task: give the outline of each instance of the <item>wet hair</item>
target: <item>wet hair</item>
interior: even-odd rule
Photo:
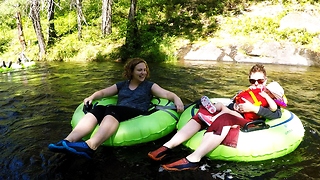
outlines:
[[[129,80],[133,79],[132,78],[132,74],[136,65],[141,64],[139,63],[144,63],[146,65],[146,69],[147,73],[146,78],[148,78],[150,74],[149,68],[147,62],[141,58],[131,58],[130,60],[129,58],[124,67],[124,69],[123,76]]]
[[[249,74],[249,79],[251,75],[252,74],[256,72],[262,72],[266,78],[267,73],[266,75],[266,71],[263,65],[261,64],[257,64],[255,65],[250,69]]]

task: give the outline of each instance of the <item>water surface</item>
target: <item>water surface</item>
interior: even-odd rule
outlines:
[[[298,148],[290,154],[280,158],[257,162],[237,162],[215,161],[204,158],[201,162],[202,168],[196,171],[174,172],[161,171],[159,163],[153,162],[146,157],[148,152],[157,148],[170,138],[172,134],[153,142],[127,147],[99,147],[92,161],[76,156],[52,153],[47,148],[48,144],[64,138],[71,130],[70,122],[73,112],[82,100],[93,92],[122,80],[123,64],[111,61],[102,63],[59,63],[39,64],[34,68],[0,74],[0,107],[0,179],[138,179],[262,179],[319,179],[320,161],[320,143],[319,132],[320,128],[319,107],[320,102],[319,68],[271,65],[266,65],[269,81],[274,80],[279,82],[284,88],[289,104],[287,109],[299,116],[306,130],[304,139]],[[248,72],[253,64],[245,64],[206,62],[197,63],[193,62],[180,62],[176,64],[150,64],[151,74],[151,79],[161,86],[178,94],[186,105],[190,103],[204,95],[211,97],[232,97],[237,91],[248,87]],[[189,149],[181,145],[173,150],[170,160],[176,160],[190,153]]]

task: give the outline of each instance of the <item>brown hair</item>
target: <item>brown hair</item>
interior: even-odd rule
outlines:
[[[147,63],[144,59],[140,58],[131,58],[130,60],[129,58],[124,67],[124,69],[123,76],[128,79],[131,80],[132,78],[132,74],[136,65],[141,64],[139,63],[144,63],[146,65],[146,69],[147,73],[146,78],[148,78],[150,74],[149,68]]]
[[[266,71],[263,65],[261,64],[257,64],[255,65],[250,69],[249,73],[249,77],[250,79],[250,75],[256,72],[262,72],[266,78]]]

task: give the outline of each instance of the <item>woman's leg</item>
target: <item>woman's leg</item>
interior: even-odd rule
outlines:
[[[152,159],[156,161],[160,161],[161,160],[166,156],[170,149],[171,149],[179,145],[183,142],[190,138],[197,132],[201,129],[201,125],[194,119],[192,119],[188,121],[186,125],[181,128],[171,139],[162,146],[159,148],[155,150],[148,153],[148,156]]]
[[[113,116],[109,115],[105,116],[100,125],[98,130],[94,135],[93,137],[92,137],[88,140],[86,142],[91,149],[95,150],[106,140],[115,133],[118,128],[119,124],[119,123]]]
[[[201,125],[196,121],[194,119],[190,119],[187,124],[180,129],[170,140],[163,145],[164,146],[171,149],[179,145],[185,141],[189,139],[196,133],[201,129]]]
[[[97,120],[95,116],[93,114],[89,113],[87,113],[79,122],[76,126],[65,139],[66,140],[71,141],[69,142],[74,142],[78,141],[91,132],[95,128],[97,124]]]
[[[226,106],[220,102],[218,102],[213,105],[215,106],[217,111],[220,112],[218,111],[222,111],[223,108],[226,108]]]
[[[238,112],[234,110],[231,110],[227,107],[223,107],[221,111],[221,112],[230,114],[237,117],[242,118],[244,117]]]
[[[232,126],[224,126],[222,130],[222,131],[221,135],[217,135],[212,133],[214,132],[209,132],[205,133],[205,134],[200,145],[199,146],[195,151],[186,157],[190,162],[199,162],[201,159],[203,157],[208,153],[220,145],[227,135],[231,127]]]
[[[199,162],[203,156],[204,156],[209,152],[214,149],[219,145],[221,144],[221,143],[228,133],[231,127],[229,126],[224,126],[221,135],[216,135],[212,133],[214,132],[206,132],[204,136],[201,143],[197,149],[192,153],[186,157],[172,163],[163,165],[161,166],[166,170],[171,171],[175,171],[188,170],[197,169],[199,166]]]

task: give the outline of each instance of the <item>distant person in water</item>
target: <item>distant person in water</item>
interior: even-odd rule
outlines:
[[[23,52],[21,53],[20,54],[18,58],[17,63],[17,64],[21,65],[25,63],[30,62],[30,61]]]
[[[119,82],[96,92],[84,99],[83,104],[92,104],[93,100],[100,99],[104,97],[112,96],[118,94],[118,100],[117,105],[109,105],[107,106],[99,105],[95,107],[82,118],[77,125],[66,138],[54,144],[49,144],[48,148],[52,151],[65,153],[67,152],[83,156],[91,159],[95,150],[105,141],[116,132],[119,126],[119,123],[143,114],[147,112],[151,103],[151,100],[154,96],[168,99],[174,102],[178,112],[182,112],[184,109],[183,101],[174,93],[162,88],[156,83],[146,80],[149,76],[149,69],[146,61],[139,58],[133,58],[128,61],[124,67],[124,76],[127,80]],[[81,139],[88,134],[91,133],[98,123],[99,125],[99,130],[89,139],[83,142]]]
[[[21,53],[20,53],[18,58],[17,61],[14,62],[14,63],[11,61],[7,62],[7,63],[4,61],[2,61],[2,63],[0,67],[5,68],[12,68],[10,67],[15,68],[20,67],[29,62],[30,62],[30,61],[23,52]]]
[[[12,64],[12,61],[9,61],[8,65],[6,65],[5,61],[2,61],[2,66],[0,67],[7,68],[11,68]]]

